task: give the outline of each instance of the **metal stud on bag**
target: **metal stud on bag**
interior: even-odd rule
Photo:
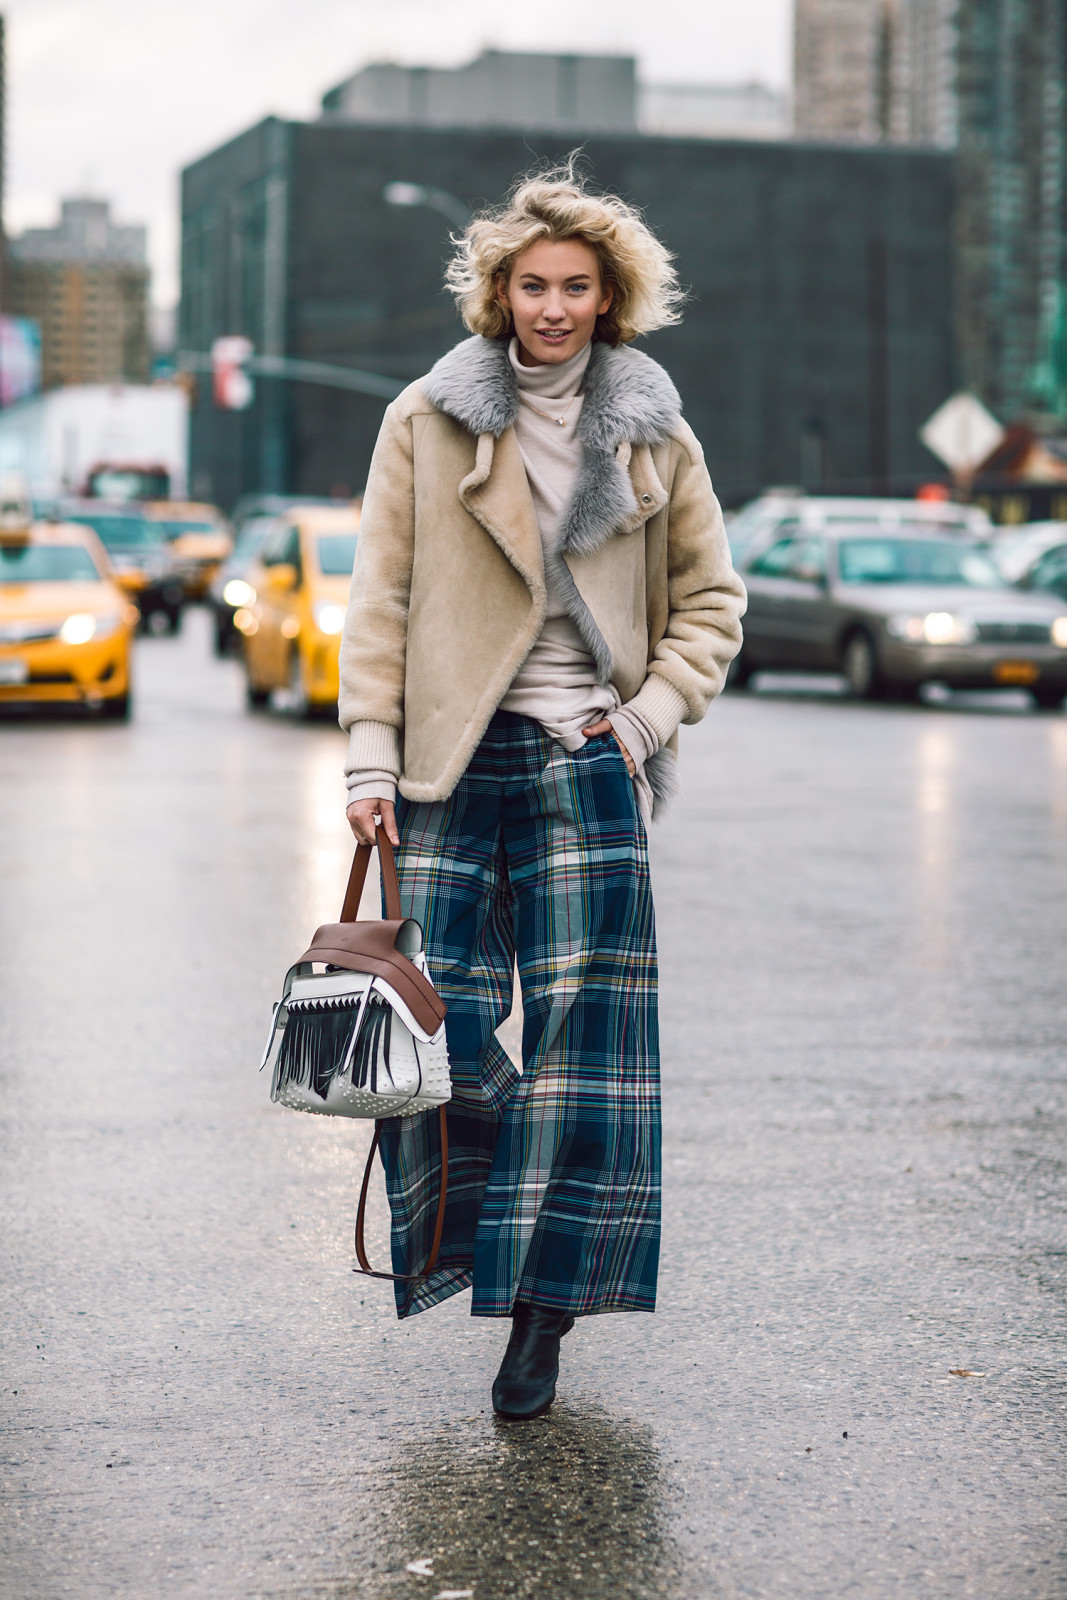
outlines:
[[[286,973],[281,999],[275,1006],[261,1069],[271,1067],[271,1101],[294,1110],[377,1120],[364,1177],[357,1216],[356,1249],[360,1272],[389,1279],[400,1275],[372,1272],[366,1259],[362,1232],[370,1175],[381,1132],[381,1118],[414,1115],[439,1106],[442,1152],[442,1182],[433,1246],[423,1271],[406,1276],[421,1280],[433,1270],[442,1233],[447,1182],[447,1128],[445,1110],[451,1091],[444,1023],[445,1007],[428,977],[420,924],[401,915],[396,867],[389,838],[379,826],[376,834],[387,916],[376,923],[356,921],[372,847],[360,844],[354,857],[340,921],[318,928],[308,949]]]

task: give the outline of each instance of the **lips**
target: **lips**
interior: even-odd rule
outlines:
[[[543,340],[548,343],[558,344],[563,342],[570,337],[574,330],[558,330],[536,329],[537,335]]]

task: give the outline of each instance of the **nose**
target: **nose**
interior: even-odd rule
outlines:
[[[563,321],[566,316],[566,308],[562,294],[550,292],[543,307],[543,314],[546,322],[555,323]]]

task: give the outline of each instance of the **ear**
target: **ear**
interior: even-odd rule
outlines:
[[[507,292],[507,281],[504,273],[496,273],[495,284],[496,297],[499,302],[510,310],[510,303]]]
[[[603,315],[610,307],[614,298],[614,294],[613,287],[609,285],[605,287],[603,298],[598,307],[598,315]]]

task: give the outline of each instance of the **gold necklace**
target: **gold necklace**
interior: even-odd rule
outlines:
[[[544,412],[534,405],[520,389],[520,398],[537,414],[561,427],[565,426],[569,412],[577,398],[577,394],[571,397],[562,416],[554,417]]]

